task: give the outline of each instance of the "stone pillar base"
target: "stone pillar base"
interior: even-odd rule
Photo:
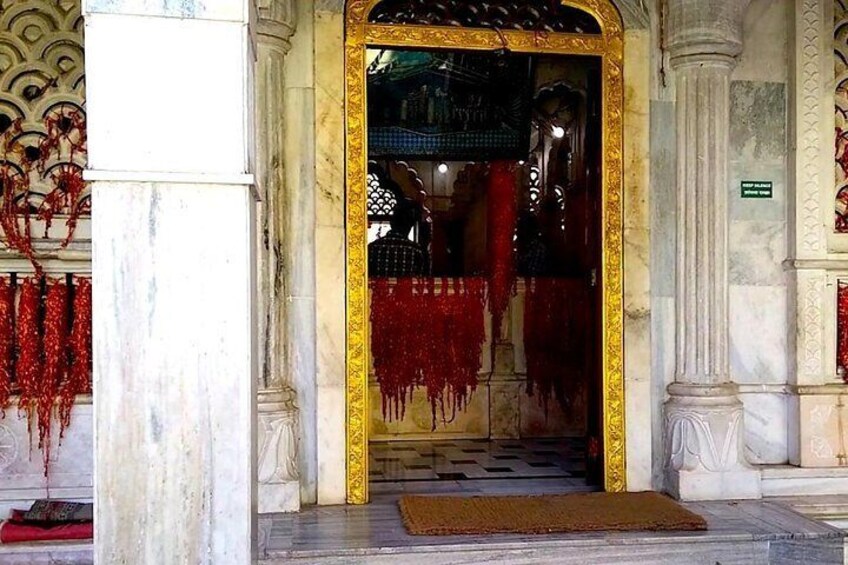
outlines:
[[[493,371],[489,381],[489,421],[490,439],[516,439],[520,437],[520,392],[521,384],[516,382],[514,345],[510,342],[502,341],[493,344],[494,350]]]
[[[760,472],[749,465],[744,457],[743,408],[732,384],[710,386],[675,384],[669,386],[670,397],[665,406],[666,485],[670,494],[681,500],[754,499],[761,498]]]
[[[743,471],[713,472],[683,471],[667,473],[667,489],[669,494],[682,501],[749,499],[761,499],[760,471],[753,469]]]
[[[294,402],[294,391],[286,388],[260,391],[258,395],[258,510],[259,514],[270,513],[295,512],[300,510],[300,490],[298,460],[298,448],[299,426],[298,409]]]

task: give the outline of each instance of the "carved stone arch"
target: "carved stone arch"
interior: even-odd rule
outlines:
[[[428,194],[425,189],[424,183],[416,169],[412,167],[405,161],[395,161],[390,163],[388,173],[395,181],[399,183],[406,197],[411,199],[423,207]]]

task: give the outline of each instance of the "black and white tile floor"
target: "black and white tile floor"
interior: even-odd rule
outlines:
[[[585,478],[585,441],[581,438],[557,438],[550,439],[492,440],[451,440],[372,442],[369,449],[370,463],[370,481],[375,482],[426,481],[440,480],[451,481],[490,479],[551,478]]]

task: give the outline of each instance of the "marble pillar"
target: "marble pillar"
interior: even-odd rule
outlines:
[[[308,363],[308,355],[290,354],[298,351],[300,318],[292,315],[291,301],[285,298],[297,293],[300,279],[292,275],[294,268],[289,244],[290,230],[284,151],[286,139],[285,59],[291,47],[290,40],[295,30],[295,9],[292,0],[261,0],[258,4],[256,47],[256,156],[257,187],[261,200],[258,205],[258,236],[260,244],[258,258],[259,293],[260,389],[258,397],[258,507],[260,513],[297,511],[300,507],[300,473],[298,463],[301,428],[295,388],[292,377],[302,363]]]
[[[158,3],[129,0],[90,0],[85,11],[89,168],[85,174],[93,193],[94,364],[95,558],[98,563],[247,563],[256,559],[256,340],[255,193],[251,171],[253,131],[250,119],[253,59],[247,3],[235,0]]]
[[[668,387],[669,399],[665,406],[666,486],[674,496],[686,500],[761,497],[760,474],[746,462],[744,450],[744,409],[729,375],[728,346],[728,243],[727,214],[730,76],[742,47],[742,21],[748,1],[730,0],[670,0],[668,46],[676,83],[677,192],[676,309],[676,359],[675,382]]]

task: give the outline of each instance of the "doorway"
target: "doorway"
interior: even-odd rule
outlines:
[[[367,502],[369,481],[502,478],[506,476],[567,477],[612,490],[624,490],[622,373],[621,368],[621,48],[618,15],[606,8],[593,12],[570,6],[518,31],[469,29],[407,20],[395,2],[368,2],[370,24],[349,3],[347,47],[348,429],[348,501]],[[532,29],[556,21],[557,31]],[[463,20],[471,29],[479,13]]]

